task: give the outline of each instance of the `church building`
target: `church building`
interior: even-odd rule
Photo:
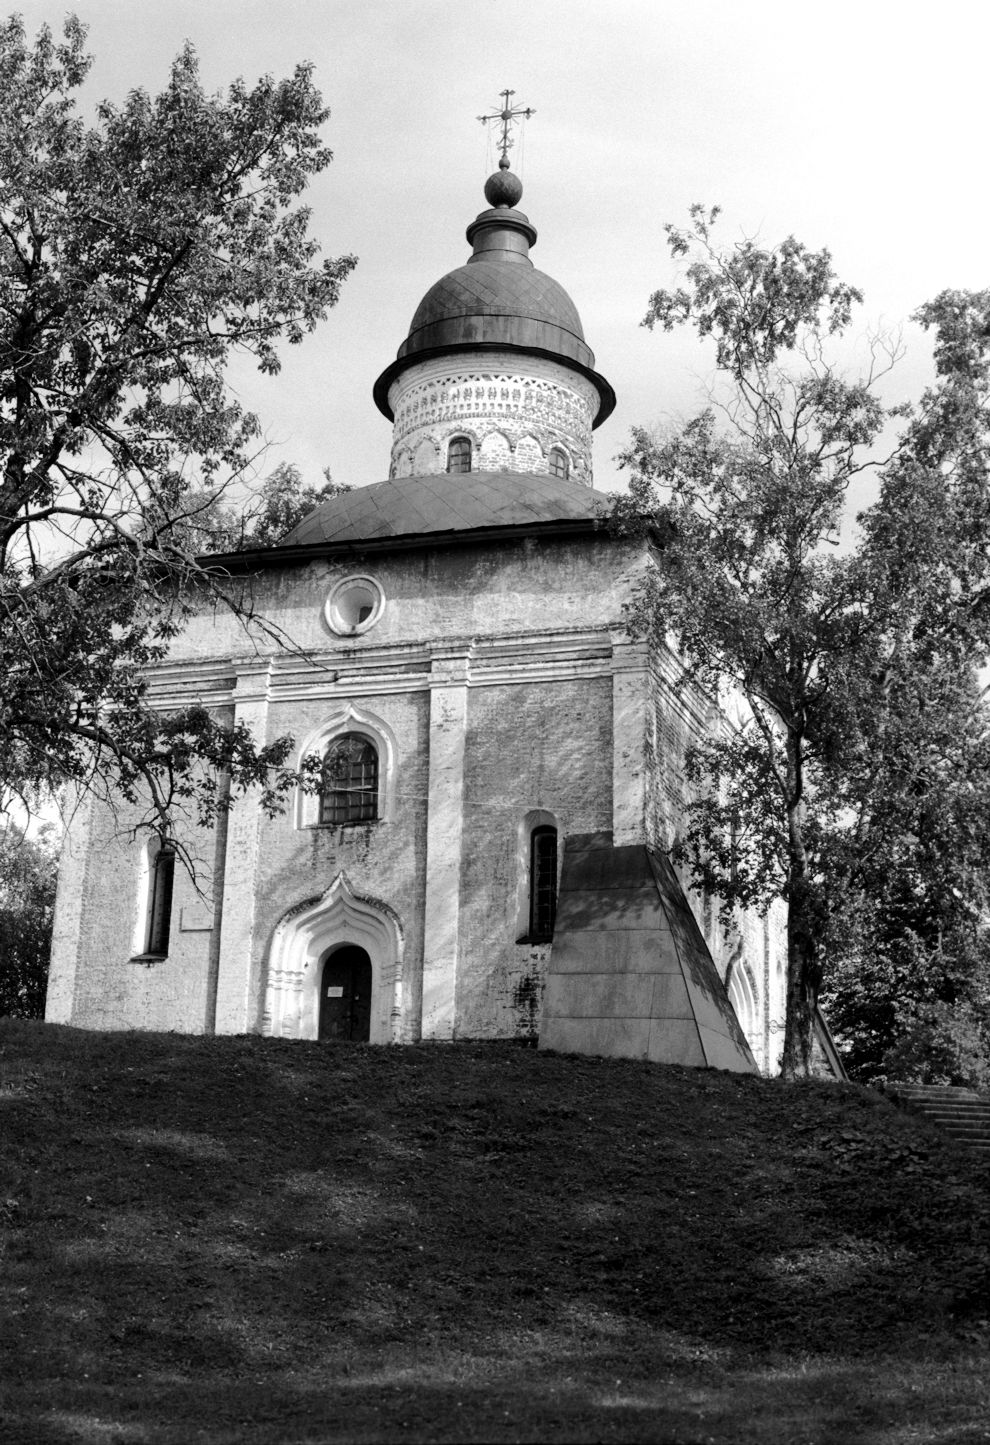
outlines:
[[[569,295],[529,258],[537,239],[504,154],[484,189],[487,206],[466,229],[471,255],[426,291],[396,356],[374,385],[374,402],[393,427],[389,479],[329,499],[277,546],[224,559],[272,630],[250,638],[236,617],[211,608],[195,615],[152,676],[153,699],[165,710],[198,702],[264,740],[292,734],[296,759],[323,758],[321,791],[301,791],[284,814],[270,819],[247,797],[214,826],[181,832],[196,881],[172,849],[129,831],[128,804],[80,803],[69,828],[60,876],[47,1019],[74,1025],[373,1042],[516,1038],[554,1049],[744,1070],[774,1069],[784,1014],[783,952],[774,922],[752,915],[727,939],[711,901],[688,895],[668,857],[685,806],[684,749],[722,721],[707,697],[680,687],[677,657],[630,634],[625,611],[648,567],[663,565],[662,545],[609,532],[609,497],[593,488],[592,433],[615,407]]]

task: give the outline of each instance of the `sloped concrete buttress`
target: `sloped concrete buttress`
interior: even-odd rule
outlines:
[[[610,832],[569,836],[565,845],[558,907],[539,1045],[541,1049],[611,1056],[756,1073],[758,1068],[681,886],[666,856],[643,845],[615,846]]]

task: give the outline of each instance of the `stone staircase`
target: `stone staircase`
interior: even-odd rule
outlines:
[[[990,1164],[990,1095],[966,1088],[949,1086],[892,1084],[887,1086],[887,1093],[897,1105],[920,1115],[967,1149],[977,1153]]]

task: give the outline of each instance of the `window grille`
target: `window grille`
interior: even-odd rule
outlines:
[[[155,856],[152,867],[151,892],[149,903],[147,936],[145,952],[150,955],[164,956],[168,954],[175,861],[175,853],[173,848],[164,845]]]
[[[569,459],[564,451],[559,448],[552,448],[549,455],[549,474],[555,477],[566,480],[569,476]]]
[[[530,894],[530,921],[529,936],[532,941],[549,941],[553,935],[557,898],[557,829],[551,826],[542,826],[534,829],[531,839]]]
[[[457,437],[450,441],[447,454],[447,473],[467,473],[471,472],[472,450],[472,443],[468,437]]]
[[[378,754],[373,744],[366,738],[356,734],[347,734],[332,741],[324,757],[319,820],[321,824],[342,825],[376,820],[378,816]]]

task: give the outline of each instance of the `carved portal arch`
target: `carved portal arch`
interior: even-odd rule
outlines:
[[[291,908],[276,927],[269,954],[262,1033],[278,1037],[314,1040],[318,1037],[320,964],[330,950],[348,944],[357,945],[366,950],[372,965],[372,985],[370,1042],[381,1044],[400,1041],[404,934],[398,917],[386,903],[357,892],[342,869],[322,895]]]
[[[738,959],[731,969],[727,991],[741,1028],[757,1060],[761,1062],[762,1050],[758,993],[751,969],[744,960]]]

